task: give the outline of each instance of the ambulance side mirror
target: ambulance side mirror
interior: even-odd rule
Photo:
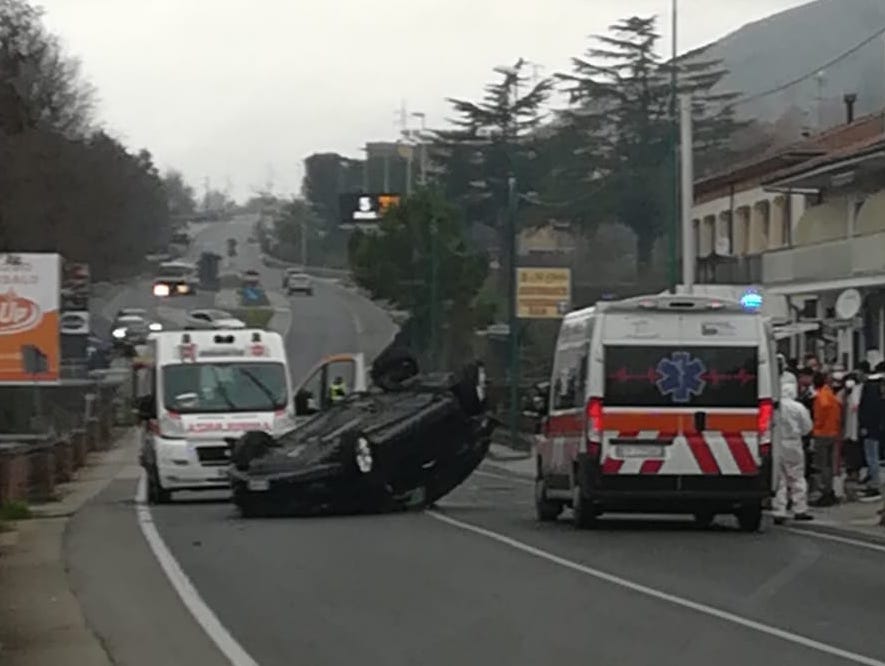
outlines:
[[[139,420],[142,422],[157,418],[155,398],[153,395],[140,396],[136,401],[136,405],[135,410]]]
[[[295,412],[296,416],[310,416],[317,413],[319,411],[316,404],[316,401],[311,391],[304,389],[298,391],[295,398]]]

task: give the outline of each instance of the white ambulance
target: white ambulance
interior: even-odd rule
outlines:
[[[223,489],[228,487],[229,439],[237,438],[247,431],[262,430],[278,437],[295,426],[294,401],[289,369],[282,338],[279,334],[261,330],[239,329],[226,331],[157,332],[149,338],[144,385],[147,389],[138,401],[139,416],[145,425],[141,459],[147,478],[148,500],[153,503],[167,503],[174,491]]]
[[[568,314],[563,320],[556,347],[548,408],[537,450],[536,505],[539,520],[555,520],[566,506],[572,507],[575,525],[588,528],[604,512],[692,513],[700,524],[708,525],[717,514],[735,514],[742,529],[755,532],[760,526],[763,504],[771,491],[773,417],[779,396],[776,355],[770,326],[754,306],[702,296],[663,295],[600,303],[596,307]]]

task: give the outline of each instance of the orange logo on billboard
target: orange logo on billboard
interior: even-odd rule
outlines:
[[[23,297],[18,296],[11,290],[4,294],[0,294],[0,335],[9,335],[29,330],[33,328],[40,322],[42,313],[37,303]]]
[[[378,207],[381,214],[387,213],[388,209],[399,204],[400,202],[400,195],[378,195]]]

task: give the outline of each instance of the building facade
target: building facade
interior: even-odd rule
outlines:
[[[790,335],[784,337],[782,350],[796,357],[812,351],[833,364],[852,368],[859,359],[885,349],[885,112],[868,116],[809,138],[789,148],[735,167],[732,171],[699,181],[695,186],[694,227],[698,282],[757,286],[786,304],[783,312],[776,313],[782,324],[791,324]]]

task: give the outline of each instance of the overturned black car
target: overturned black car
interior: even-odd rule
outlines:
[[[486,455],[493,426],[485,400],[485,375],[481,364],[470,364],[460,373],[419,374],[416,362],[406,353],[397,351],[382,354],[372,367],[372,388],[357,391],[337,401],[324,400],[331,373],[321,367],[318,371],[322,379],[316,386],[320,399],[311,391],[301,390],[296,398],[296,414],[310,416],[293,430],[276,439],[262,432],[249,432],[233,444],[230,474],[234,502],[244,516],[293,515],[321,512],[380,512],[429,506],[453,490],[470,476]]]

